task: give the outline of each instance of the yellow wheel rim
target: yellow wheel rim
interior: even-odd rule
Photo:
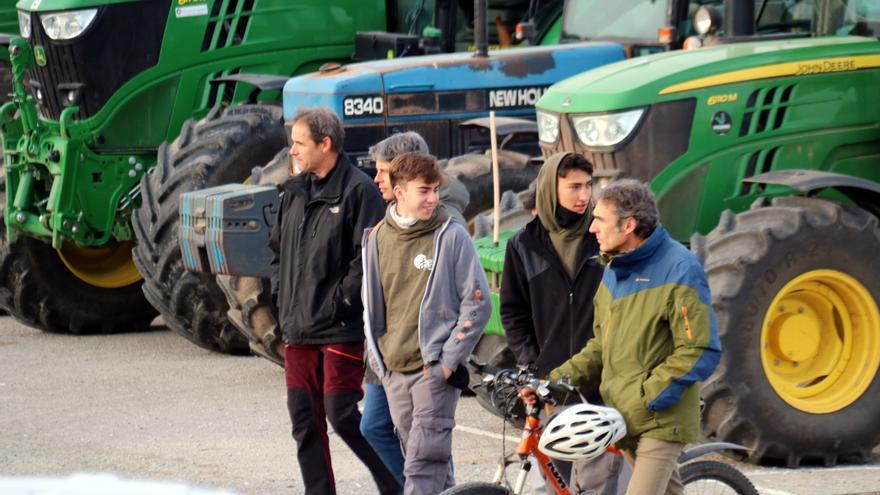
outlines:
[[[84,282],[96,287],[112,289],[124,287],[140,281],[142,278],[133,262],[131,254],[134,243],[127,241],[110,246],[95,248],[80,247],[66,241],[58,253],[60,258],[67,268],[78,278]]]
[[[862,284],[849,275],[833,270],[815,270],[801,275],[787,283],[772,301],[764,319],[761,337],[761,354],[763,369],[771,385],[780,397],[791,406],[808,413],[825,414],[840,410],[855,402],[868,388],[880,367],[880,315],[876,301]]]

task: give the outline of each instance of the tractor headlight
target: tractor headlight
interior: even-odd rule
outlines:
[[[18,19],[20,31],[21,36],[26,39],[30,38],[31,32],[31,20],[30,13],[26,12],[18,11]]]
[[[558,116],[540,111],[539,109],[536,113],[538,128],[538,136],[540,141],[547,143],[555,143],[559,134],[559,120]]]
[[[578,137],[582,143],[588,146],[605,147],[617,145],[629,136],[633,131],[644,113],[644,108],[607,114],[572,116],[571,120]]]
[[[71,11],[42,14],[40,17],[42,25],[47,35],[54,40],[67,40],[75,38],[84,32],[93,21],[98,11],[96,8]]]

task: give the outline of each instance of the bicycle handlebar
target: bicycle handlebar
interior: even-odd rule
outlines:
[[[580,394],[577,388],[566,382],[558,380],[553,381],[539,378],[537,374],[524,368],[513,370],[478,362],[472,357],[468,360],[468,365],[483,376],[482,384],[486,386],[514,386],[519,390],[526,387],[533,388],[542,400],[548,400],[552,399],[551,392],[561,394]]]

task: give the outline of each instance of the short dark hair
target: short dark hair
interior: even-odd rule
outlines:
[[[400,154],[391,161],[390,174],[389,172],[391,186],[394,187],[416,179],[421,178],[427,183],[442,183],[442,176],[436,158],[430,154],[415,153],[412,152]]]
[[[345,134],[342,124],[339,118],[331,109],[324,107],[317,107],[313,108],[303,108],[299,110],[290,122],[291,126],[301,121],[308,126],[312,140],[316,143],[321,142],[324,138],[329,137],[332,144],[332,150],[338,153],[342,153]]]
[[[659,223],[660,217],[655,196],[646,183],[633,179],[619,179],[611,182],[603,188],[594,193],[594,198],[597,203],[604,200],[614,205],[615,211],[620,220],[630,217],[635,218],[637,225],[634,233],[641,238],[647,238],[652,234]]]
[[[571,170],[580,170],[592,176],[593,172],[593,167],[590,161],[582,155],[574,153],[570,153],[562,159],[557,169],[557,177],[566,177]]]

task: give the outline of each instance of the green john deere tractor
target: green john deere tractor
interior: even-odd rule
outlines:
[[[161,308],[167,326],[203,347],[231,352],[247,352],[247,343],[225,318],[224,298],[212,277],[178,273],[177,237],[164,219],[177,216],[177,195],[188,190],[245,180],[253,167],[268,162],[287,142],[281,122],[281,84],[292,75],[314,71],[327,62],[348,61],[355,52],[366,58],[448,51],[468,42],[457,2],[410,0],[337,0],[326,2],[299,0],[19,0],[17,7],[19,37],[9,40],[15,97],[0,109],[0,131],[4,153],[3,224],[0,236],[0,307],[28,325],[55,332],[106,333],[147,327]],[[143,177],[156,167],[162,179],[162,189],[140,190]],[[139,224],[132,219],[140,204],[152,205]],[[515,2],[528,8],[529,0]],[[153,277],[144,284],[142,274]]]
[[[816,463],[832,465],[841,460],[867,461],[880,439],[880,276],[875,264],[880,246],[880,41],[880,5],[873,1],[758,1],[745,15],[752,30],[734,33],[733,43],[625,61],[597,69],[552,86],[537,105],[544,155],[568,149],[584,153],[596,166],[596,184],[618,176],[631,176],[649,182],[657,196],[664,225],[674,237],[689,244],[705,262],[724,351],[719,369],[703,387],[705,432],[709,437],[733,441],[751,447],[750,460],[787,464]],[[764,22],[789,33],[762,37]],[[699,16],[706,29],[719,19],[718,11]]]

